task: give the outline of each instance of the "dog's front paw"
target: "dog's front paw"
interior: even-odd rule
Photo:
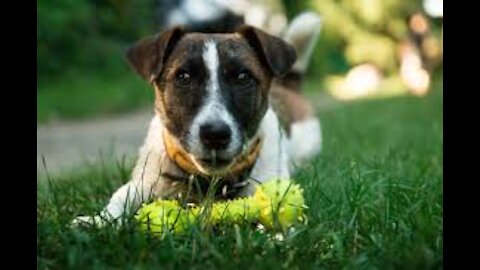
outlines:
[[[104,227],[106,223],[106,222],[101,216],[97,215],[93,216],[79,216],[72,220],[71,225],[73,227],[78,227],[85,226],[90,227],[94,226],[99,227]]]

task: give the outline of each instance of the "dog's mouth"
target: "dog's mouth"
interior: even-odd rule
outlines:
[[[210,158],[203,158],[205,159],[200,159],[199,162],[204,167],[213,168],[217,169],[227,167],[231,162],[231,160],[219,158],[214,159]]]
[[[213,173],[221,173],[227,170],[232,165],[233,159],[234,158],[228,158],[224,156],[220,155],[221,154],[216,151],[211,150],[208,155],[201,157],[196,157],[195,160],[197,164],[204,172]]]
[[[253,166],[259,154],[261,143],[261,138],[257,138],[240,149],[234,152],[229,152],[222,150],[206,150],[200,155],[190,152],[188,153],[189,159],[194,165],[196,170],[204,174],[211,175],[221,176],[221,175],[238,173]]]
[[[228,167],[232,161],[232,159],[227,158],[223,157],[216,151],[212,150],[207,157],[203,157],[198,159],[199,163],[204,167],[215,169],[220,169]]]

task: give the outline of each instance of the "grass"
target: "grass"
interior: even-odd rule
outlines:
[[[408,97],[352,102],[321,114],[324,142],[322,154],[294,176],[305,189],[305,198],[308,205],[309,223],[281,242],[273,241],[269,236],[247,227],[226,229],[218,233],[192,231],[187,237],[168,236],[162,241],[151,238],[137,231],[132,220],[118,231],[108,227],[103,229],[72,229],[67,226],[76,215],[96,213],[104,206],[114,190],[127,180],[132,164],[92,167],[85,173],[38,184],[37,193],[37,269],[298,269],[443,269],[443,158],[442,154],[443,138],[443,90],[439,86],[433,93],[423,98]]]
[[[117,67],[115,71],[98,71],[89,73],[85,71],[72,71],[65,74],[54,80],[39,83],[37,91],[37,123],[44,123],[56,119],[84,119],[92,116],[112,114],[116,113],[129,111],[145,105],[149,105],[153,99],[153,90],[132,71],[125,68]]]

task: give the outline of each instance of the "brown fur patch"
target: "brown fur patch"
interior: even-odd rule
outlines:
[[[299,89],[292,89],[280,84],[276,80],[272,84],[270,95],[271,99],[270,100],[272,107],[279,117],[281,124],[283,126],[289,135],[290,131],[290,127],[293,123],[301,121],[313,116],[314,111],[309,101],[302,95],[300,93]]]

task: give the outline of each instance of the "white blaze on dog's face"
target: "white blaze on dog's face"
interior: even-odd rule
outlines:
[[[178,28],[170,30],[156,37],[140,41],[128,51],[127,56],[135,70],[155,85],[156,96],[155,107],[164,125],[190,155],[200,170],[206,173],[219,174],[226,171],[248,142],[255,136],[261,120],[267,111],[269,90],[272,77],[284,74],[291,66],[295,60],[295,52],[291,47],[281,40],[252,27],[244,27],[235,33],[187,33]]]
[[[205,42],[202,54],[204,65],[207,75],[207,80],[205,88],[205,95],[202,105],[193,119],[190,129],[185,138],[185,145],[191,155],[197,166],[205,171],[210,167],[222,167],[229,164],[233,158],[241,151],[243,142],[240,125],[232,114],[232,110],[227,108],[228,103],[225,100],[225,95],[221,93],[219,76],[220,66],[219,56],[216,42],[212,40]]]

